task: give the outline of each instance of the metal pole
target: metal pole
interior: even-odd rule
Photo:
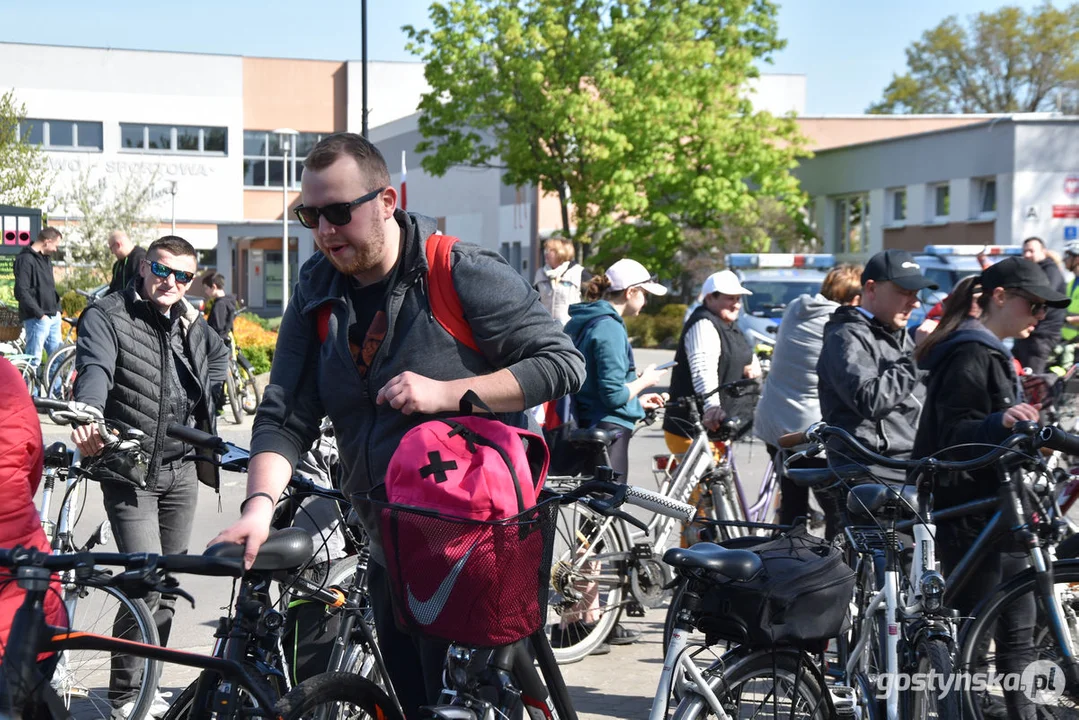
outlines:
[[[367,54],[367,4],[366,0],[361,0],[361,44],[362,88],[362,135],[366,140],[368,137],[368,91],[367,68],[368,59]]]
[[[177,181],[170,181],[171,185],[170,192],[172,197],[171,200],[171,233],[174,237],[176,234],[176,218],[175,203],[177,191]]]
[[[282,316],[287,308],[289,297],[289,243],[288,220],[288,165],[290,142],[287,135],[282,135],[283,164],[283,212],[282,219],[283,231],[282,254]]]

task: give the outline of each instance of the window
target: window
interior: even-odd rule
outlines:
[[[906,219],[906,190],[902,188],[888,191],[889,222],[896,224],[902,224]]]
[[[152,150],[162,152],[189,153],[216,153],[225,154],[227,150],[227,128],[221,127],[150,125],[121,123],[120,128],[121,148],[135,150]]]
[[[26,119],[19,123],[19,138],[33,144],[41,145],[46,149],[75,149],[102,150],[102,123],[98,122],[39,119]]]
[[[995,178],[981,178],[974,181],[974,186],[975,190],[974,205],[972,216],[976,218],[990,218],[995,216],[996,210],[996,183]]]
[[[947,222],[950,214],[950,186],[946,183],[942,183],[931,186],[930,190],[931,194],[931,203],[930,207],[933,208],[933,214],[930,220],[938,222]]]
[[[868,193],[834,198],[835,217],[834,232],[834,245],[836,253],[858,253],[868,251],[869,225],[869,202]]]
[[[244,131],[244,186],[255,188],[272,187],[281,188],[283,184],[283,164],[281,144],[281,135],[266,131]],[[311,150],[326,134],[322,133],[301,133],[290,142],[288,165],[289,187],[298,189],[303,171],[302,163]]]

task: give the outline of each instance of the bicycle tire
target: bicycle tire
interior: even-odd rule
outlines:
[[[604,519],[583,505],[574,503],[560,507],[556,521],[554,555],[551,568],[551,582],[545,631],[550,638],[555,631],[561,636],[559,642],[552,642],[552,650],[558,664],[568,664],[583,659],[604,642],[620,617],[629,581],[627,566],[629,547],[625,526],[620,520],[614,519],[600,532],[599,528]],[[591,583],[596,583],[593,613],[599,619],[589,624],[572,621],[581,614],[580,597],[582,592],[590,592]],[[602,548],[592,556],[596,560],[587,562],[588,568],[581,567],[573,561],[592,543],[603,543]],[[563,622],[565,614],[574,617]]]
[[[941,720],[961,720],[959,695],[951,685],[944,687],[936,687],[931,684],[920,691],[911,690],[907,693],[909,709],[908,717],[917,718],[935,717]],[[919,677],[939,677],[946,682],[955,676],[950,647],[947,642],[939,638],[923,638],[918,641],[915,648],[917,663],[915,670]]]
[[[229,371],[226,377],[226,390],[230,407],[232,411],[235,424],[240,424],[244,417],[238,393],[237,385],[233,367],[229,367]]]
[[[256,382],[254,370],[250,362],[242,352],[238,350],[236,359],[239,384],[239,395],[244,412],[249,415],[255,414],[261,402],[261,394]]]
[[[152,645],[160,645],[156,624],[144,600],[129,597],[114,587],[76,584],[65,587],[64,601],[70,615],[70,627],[80,632],[112,636]],[[108,717],[113,706],[108,692],[112,653],[93,650],[69,650],[64,652],[53,675],[52,686],[71,709],[73,716]],[[136,696],[129,700],[135,704],[128,717],[135,720],[147,717],[157,689],[162,667],[161,661],[137,658],[141,678]],[[121,607],[130,617],[122,627],[117,626]]]
[[[67,354],[63,361],[56,370],[56,377],[49,382],[50,397],[69,402],[74,399],[73,392],[75,380],[77,376],[75,352]]]
[[[192,720],[209,716],[204,712],[196,711],[195,705],[196,695],[199,677],[183,689],[179,695],[172,701],[162,720]],[[267,679],[252,674],[251,679],[257,683],[263,685],[262,689],[269,695],[279,699],[284,696],[275,691]],[[248,697],[249,693],[245,692],[244,687],[240,686],[237,691],[244,697]],[[245,717],[244,711],[238,711],[234,713],[235,717]],[[202,672],[216,675],[211,671],[205,670]]]
[[[737,718],[758,716],[742,712],[742,701],[749,684],[758,680],[771,681],[775,685],[781,679],[793,689],[797,684],[798,691],[797,698],[785,705],[778,703],[778,711],[773,717],[801,718],[816,720],[825,720],[830,717],[830,707],[815,668],[806,666],[801,655],[789,650],[777,649],[774,654],[772,650],[755,650],[745,653],[739,650],[727,654],[707,671],[705,676],[711,689],[731,716]],[[674,712],[672,720],[694,720],[698,718],[714,716],[706,702],[700,695],[693,693],[681,699]],[[772,709],[771,695],[764,692],[764,700],[759,704],[766,712]]]
[[[276,716],[285,720],[298,720],[316,717],[330,719],[367,717],[376,720],[404,720],[402,715],[383,690],[370,681],[347,673],[325,673],[305,680],[282,698],[275,707]]]
[[[71,343],[67,343],[58,348],[49,356],[44,366],[41,378],[46,397],[57,399],[62,399],[56,391],[55,385],[59,370],[64,362],[70,358],[74,357],[76,346]]]
[[[996,640],[992,634],[1001,615],[1008,610],[1010,605],[1029,593],[1033,593],[1034,606],[1037,612],[1030,651],[1035,660],[1052,662],[1064,670],[1064,665],[1052,634],[1048,629],[1045,608],[1038,594],[1037,577],[1030,569],[1001,585],[972,612],[973,619],[964,626],[960,636],[960,648],[957,660],[958,670],[962,673],[984,672],[990,662],[997,662],[987,654],[982,658],[978,658],[979,648],[989,648],[988,642]],[[1079,561],[1067,560],[1053,564],[1054,593],[1064,596],[1067,601],[1062,603],[1065,615],[1064,622],[1071,631],[1073,645],[1079,644],[1079,634],[1076,629],[1079,618],[1079,595],[1075,595],[1073,585],[1079,584]],[[1076,688],[1064,687],[1060,696],[1053,701],[1056,705],[1038,704],[1037,709],[1042,717],[1079,718],[1079,693]],[[971,684],[965,684],[961,692],[961,708],[965,717],[979,720],[984,717],[985,705],[1001,701],[994,696],[981,697]],[[995,666],[992,671],[1003,672]],[[1020,658],[1014,662],[1025,662]]]

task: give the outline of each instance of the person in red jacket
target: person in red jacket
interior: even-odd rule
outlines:
[[[0,495],[4,500],[0,505],[0,548],[11,548],[17,545],[48,551],[49,544],[34,502],[34,497],[42,476],[44,452],[40,422],[20,373],[7,359],[0,358],[0,431]],[[6,646],[14,615],[23,601],[24,593],[14,582],[0,576],[0,654]],[[46,595],[45,607],[47,620],[51,625],[66,626],[66,614],[58,591]]]

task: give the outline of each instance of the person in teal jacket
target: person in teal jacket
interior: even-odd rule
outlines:
[[[636,422],[645,417],[645,409],[662,407],[665,399],[657,393],[641,393],[661,381],[666,371],[650,364],[638,377],[629,340],[623,318],[637,316],[645,305],[648,294],[664,295],[668,289],[654,281],[645,267],[632,259],[622,259],[612,265],[604,274],[593,276],[585,291],[587,302],[571,305],[565,331],[585,358],[586,378],[576,397],[578,421],[582,427],[598,427],[612,432],[616,436],[609,448],[611,466],[618,474],[618,480],[625,483],[628,470],[628,447]],[[568,624],[553,628],[551,642],[554,647],[562,647],[573,643],[596,622],[597,603],[594,583],[582,590],[583,597],[578,613],[566,613],[563,618]],[[604,654],[610,652],[610,645],[628,645],[640,639],[639,631],[615,624],[606,640],[591,653]]]
[[[637,316],[645,305],[648,294],[660,296],[667,292],[665,287],[653,281],[646,268],[632,259],[622,259],[612,265],[604,274],[594,276],[587,287],[585,297],[590,301],[569,306],[570,320],[564,328],[586,360],[586,378],[576,397],[579,424],[583,427],[597,427],[614,432],[616,437],[609,449],[611,464],[624,482],[628,471],[628,445],[636,422],[645,417],[645,409],[662,407],[664,400],[658,393],[641,393],[660,382],[666,372],[650,365],[638,376],[623,318]]]

